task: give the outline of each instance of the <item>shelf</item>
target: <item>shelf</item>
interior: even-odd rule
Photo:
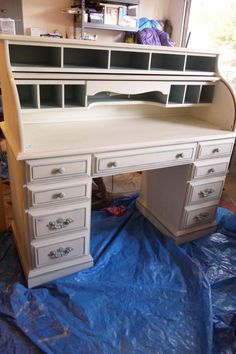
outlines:
[[[115,69],[125,68],[126,70],[131,69],[135,69],[148,70],[149,58],[149,53],[141,53],[125,51],[111,51],[110,66],[110,68]]]
[[[70,66],[71,67],[81,67],[104,68],[108,68],[108,52],[107,50],[85,49],[68,48],[64,48],[64,67]]]
[[[84,28],[89,28],[93,29],[106,30],[119,31],[132,32],[136,32],[138,31],[138,27],[129,27],[117,25],[111,25],[100,23],[102,24],[98,23],[84,22],[83,25]]]
[[[170,82],[165,83],[165,87],[158,85],[151,88],[143,82],[136,81],[136,85],[141,85],[142,89],[137,91],[134,83],[127,81],[120,81],[115,85],[111,84],[110,87],[106,85],[99,85],[99,81],[97,81],[97,90],[90,90],[86,82],[60,83],[56,84],[54,80],[53,84],[49,81],[48,83],[28,84],[17,84],[17,87],[21,108],[24,109],[72,108],[85,108],[95,104],[104,105],[115,103],[135,104],[138,102],[145,102],[160,105],[167,107],[176,106],[183,106],[206,104],[212,103],[214,92],[214,85],[210,84],[195,84],[191,83],[179,84],[181,83],[174,84]]]

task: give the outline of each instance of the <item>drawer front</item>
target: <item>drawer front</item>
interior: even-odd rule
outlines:
[[[70,240],[62,242],[52,244],[42,245],[33,245],[32,247],[34,255],[35,261],[35,267],[45,266],[69,260],[72,258],[83,256],[85,253],[85,237],[81,237],[79,238]]]
[[[191,178],[201,178],[210,177],[218,175],[224,175],[227,173],[229,162],[229,158],[223,159],[218,158],[220,159],[216,159],[209,161],[198,161],[194,163],[193,173],[193,177]]]
[[[191,206],[190,208],[186,207],[184,212],[183,223],[183,228],[186,228],[200,226],[203,224],[205,224],[213,222],[215,218],[215,214],[217,209],[217,205],[212,205],[210,206],[209,206],[198,208],[191,209]]]
[[[212,158],[230,155],[232,151],[234,144],[234,139],[222,139],[224,140],[219,140],[212,142],[206,141],[208,142],[203,142],[199,143],[199,146],[197,156],[198,159]]]
[[[63,234],[65,232],[73,230],[80,230],[89,229],[90,208],[88,203],[84,203],[73,207],[67,208],[67,210],[61,209],[56,212],[55,210],[49,210],[42,213],[38,210],[29,210],[29,223],[32,234],[34,238],[49,237],[52,235],[58,235],[59,233]]]
[[[169,147],[151,148],[134,150],[127,152],[102,153],[95,155],[95,173],[108,174],[112,174],[116,171],[131,171],[142,170],[164,166],[167,164],[168,166],[181,164],[186,163],[192,162],[194,158],[195,148],[195,144],[183,144],[185,145],[173,146]]]
[[[91,181],[89,180],[83,181],[79,180],[79,183],[58,183],[51,185],[27,186],[28,199],[28,205],[33,206],[50,203],[55,203],[59,204],[70,200],[77,199],[77,200],[91,197]]]
[[[91,155],[84,155],[82,156],[69,157],[61,158],[55,158],[32,160],[26,160],[26,169],[27,181],[36,181],[48,178],[61,178],[69,176],[77,175],[82,176],[90,175],[91,163]]]
[[[214,199],[219,199],[221,195],[223,189],[224,183],[224,178],[220,180],[212,180],[207,183],[203,183],[197,184],[193,182],[189,184],[189,195],[188,202],[190,203],[199,202],[203,202]]]

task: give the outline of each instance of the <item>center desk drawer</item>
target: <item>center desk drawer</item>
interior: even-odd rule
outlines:
[[[89,176],[91,168],[91,155],[81,155],[75,156],[43,159],[29,160],[26,161],[26,171],[27,181],[37,181],[42,180],[48,178],[60,178],[77,175],[80,176]]]
[[[169,146],[152,148],[140,149],[125,151],[118,151],[107,153],[95,154],[95,160],[94,173],[102,175],[103,174],[113,174],[116,170],[118,174],[120,172],[143,170],[148,169],[153,169],[159,167],[169,166],[193,162],[195,152],[196,144],[183,144],[181,145]]]
[[[90,206],[89,202],[85,202],[74,205],[64,206],[65,207],[43,208],[33,209],[28,211],[30,231],[34,238],[50,237],[51,235],[58,234],[62,234],[68,231],[75,230],[82,230],[89,229],[90,221]]]

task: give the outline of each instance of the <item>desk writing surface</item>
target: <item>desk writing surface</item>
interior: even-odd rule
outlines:
[[[144,118],[93,120],[64,123],[25,124],[24,127],[27,150],[19,155],[20,159],[49,156],[66,155],[76,153],[89,153],[123,149],[149,147],[153,146],[173,144],[231,137],[235,136],[234,132],[225,131],[214,126],[206,122],[190,117],[166,117],[161,119],[154,117],[142,117]]]

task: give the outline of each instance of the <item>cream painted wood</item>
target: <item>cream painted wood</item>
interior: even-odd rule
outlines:
[[[63,158],[58,158],[38,160],[26,160],[26,171],[27,181],[38,181],[43,179],[56,178],[62,178],[75,175],[81,176],[90,175],[91,156],[87,155],[80,156],[74,156]]]
[[[156,148],[152,148],[140,149],[122,152],[123,151],[114,152],[110,153],[94,154],[95,162],[94,175],[103,175],[103,174],[107,175],[117,173],[124,171],[140,170],[152,169],[160,167],[169,166],[187,163],[193,161],[196,147],[196,144],[182,144],[178,146],[168,146]]]
[[[91,179],[72,179],[62,182],[58,182],[54,184],[48,184],[44,185],[40,184],[27,184],[28,207],[35,206],[39,206],[43,204],[53,203],[54,204],[61,204],[65,202],[76,200],[91,199]]]
[[[197,51],[181,48],[158,47],[118,43],[109,43],[40,38],[0,36],[0,72],[3,93],[4,123],[0,124],[9,145],[9,159],[15,216],[14,233],[22,264],[30,287],[91,266],[93,261],[89,253],[91,196],[91,178],[126,172],[144,171],[140,197],[137,203],[138,208],[155,226],[178,242],[184,242],[204,235],[215,230],[215,214],[236,135],[234,131],[236,102],[231,88],[218,74],[218,53]],[[214,188],[208,200],[204,195]],[[204,198],[198,196],[201,191]]]
[[[209,200],[216,199],[219,201],[220,199],[224,184],[224,177],[215,177],[217,178],[213,178],[206,180],[208,181],[192,181],[189,183],[188,202],[190,204],[194,203],[205,202]]]
[[[63,242],[56,240],[56,242],[46,243],[40,243],[36,244],[36,243],[32,244],[33,251],[35,254],[35,266],[37,267],[46,266],[52,264],[59,263],[59,262],[68,260],[72,258],[83,256],[85,253],[85,237],[81,237],[74,239],[69,239]]]
[[[38,239],[44,237],[50,237],[56,235],[65,233],[72,230],[90,230],[90,203],[86,202],[82,202],[75,205],[71,204],[62,206],[56,206],[53,208],[46,208],[48,207],[34,209],[30,209],[28,212],[30,232],[33,238]]]
[[[207,159],[208,160],[198,161],[194,162],[193,173],[192,178],[197,178],[195,179],[202,178],[207,178],[219,175],[225,175],[227,172],[230,158],[228,157],[224,158],[212,159],[211,160]]]
[[[212,204],[214,205],[209,204],[205,203],[207,204],[202,204],[199,208],[199,205],[189,206],[185,207],[182,223],[182,228],[187,228],[204,224],[208,224],[212,222],[214,222],[216,212],[218,204]]]
[[[229,139],[227,140],[219,140],[214,142],[210,142],[208,141],[199,143],[199,149],[197,154],[197,158],[199,159],[212,158],[230,155],[232,152],[234,144],[234,139]]]

